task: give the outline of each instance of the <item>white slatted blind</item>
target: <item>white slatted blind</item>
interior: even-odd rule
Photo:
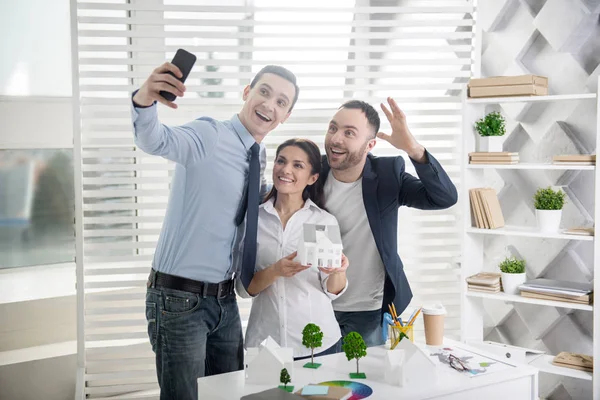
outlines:
[[[181,124],[203,115],[226,120],[242,108],[241,91],[261,67],[267,64],[285,65],[297,75],[301,89],[299,101],[289,121],[266,138],[269,160],[267,176],[270,180],[273,156],[277,145],[289,137],[309,137],[322,146],[328,121],[342,102],[355,97],[376,105],[393,95],[406,113],[413,133],[441,162],[457,184],[459,173],[460,100],[458,90],[470,75],[473,28],[473,7],[470,1],[349,0],[286,2],[271,0],[163,0],[111,0],[91,2],[72,0],[75,113],[76,126],[75,141],[78,191],[77,255],[80,331],[79,364],[84,370],[85,393],[89,399],[122,395],[124,399],[140,391],[148,391],[147,399],[156,397],[155,359],[148,343],[144,313],[146,280],[168,199],[172,165],[160,158],[146,155],[134,147],[130,111],[130,93],[142,84],[152,69],[172,57],[180,46],[196,54],[198,60],[186,84],[188,91],[175,112],[159,106],[160,119],[166,124]],[[437,299],[449,307],[447,331],[458,336],[459,306],[457,260],[459,250],[457,207],[436,213],[402,209],[399,226],[399,251],[415,294],[415,305]],[[378,155],[396,155],[400,152],[380,140],[373,152]],[[243,319],[248,318],[249,304],[240,302]],[[389,125],[382,114],[382,130],[389,133]],[[409,172],[415,172],[408,161]]]

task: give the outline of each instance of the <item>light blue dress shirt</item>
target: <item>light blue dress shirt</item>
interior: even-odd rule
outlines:
[[[168,206],[153,261],[153,268],[157,271],[200,281],[216,283],[230,278],[235,269],[233,259],[239,257],[233,250],[240,251],[244,223],[239,230],[234,221],[244,194],[249,167],[250,148],[256,141],[235,115],[229,121],[217,121],[211,118],[203,117],[182,126],[172,127],[159,123],[156,104],[147,108],[132,108],[132,115],[136,145],[146,153],[161,156],[176,163]],[[261,143],[261,195],[267,191],[264,173],[266,162],[266,149]]]

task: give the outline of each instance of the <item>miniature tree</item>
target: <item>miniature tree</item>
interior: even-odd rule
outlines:
[[[314,349],[322,346],[323,333],[318,325],[312,323],[308,323],[305,327],[302,332],[303,337],[302,342],[303,345],[311,349],[311,363],[304,364],[304,367],[309,368],[317,368],[322,364],[314,364]]]
[[[291,382],[291,380],[290,376],[286,368],[283,368],[281,371],[280,378],[280,382],[284,384],[284,388],[285,387],[288,385],[286,384]]]
[[[367,355],[366,349],[366,345],[362,337],[359,333],[355,332],[350,332],[344,337],[343,342],[342,348],[348,360],[356,359],[357,373],[350,373],[350,378],[366,378],[365,374],[359,372],[359,359]]]
[[[293,391],[294,386],[287,387],[287,384],[291,382],[291,378],[286,368],[283,368],[281,371],[280,378],[280,382],[283,383],[283,387],[280,386],[278,387],[289,392]]]

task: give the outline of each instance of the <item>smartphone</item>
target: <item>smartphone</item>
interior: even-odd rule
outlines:
[[[184,83],[190,72],[193,66],[196,61],[196,56],[182,49],[178,49],[171,63],[178,67],[182,74],[181,78],[175,78]],[[176,95],[166,91],[160,91],[159,94],[164,98],[169,101],[173,101],[176,99]],[[175,77],[175,75],[171,72],[167,73]]]

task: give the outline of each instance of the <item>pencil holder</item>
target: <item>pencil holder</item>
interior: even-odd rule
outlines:
[[[401,332],[408,336],[409,340],[414,343],[414,325],[407,326],[403,326],[389,325],[389,332],[388,336],[391,341],[390,345],[393,345],[397,340]]]

